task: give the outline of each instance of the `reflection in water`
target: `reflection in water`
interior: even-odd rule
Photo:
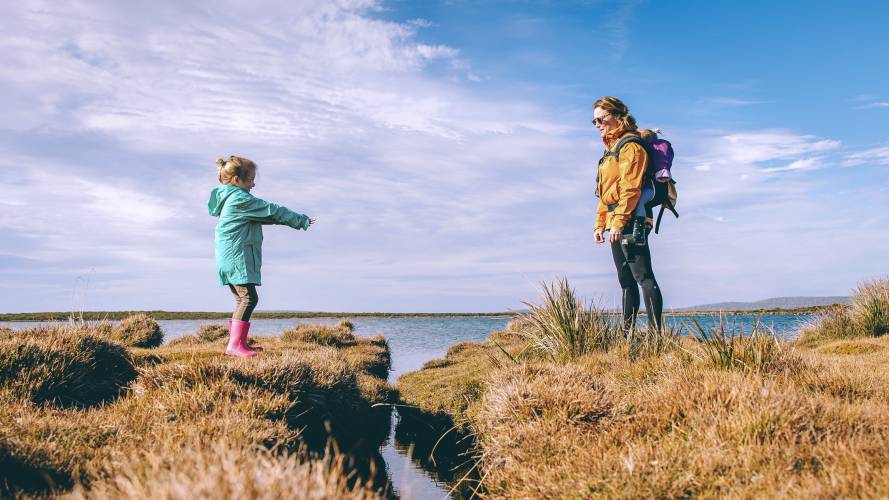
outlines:
[[[416,410],[403,407],[398,410],[399,418],[394,430],[394,446],[403,455],[411,458],[414,465],[424,471],[436,482],[447,486],[452,497],[467,498],[472,496],[479,479],[473,453],[474,441],[471,435],[459,431],[448,418],[432,422],[427,417],[421,417]]]

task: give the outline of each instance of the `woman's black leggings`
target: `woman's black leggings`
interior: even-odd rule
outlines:
[[[641,286],[650,325],[660,330],[662,325],[663,298],[652,269],[650,249],[649,245],[641,246],[623,246],[619,241],[611,244],[613,258],[617,269],[618,279],[623,291],[622,299],[624,327],[629,328],[635,325],[636,319],[640,306],[639,287]],[[632,231],[631,224],[624,228],[624,233]]]

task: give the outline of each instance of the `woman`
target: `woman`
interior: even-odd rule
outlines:
[[[607,238],[610,243],[619,281],[623,291],[622,299],[624,327],[628,329],[634,326],[640,305],[639,286],[641,286],[650,325],[660,330],[662,326],[663,299],[652,269],[650,247],[646,244],[636,244],[632,234],[632,218],[641,194],[648,158],[645,148],[640,143],[623,141],[620,150],[616,150],[620,140],[629,136],[638,136],[637,125],[627,106],[618,98],[607,96],[596,101],[593,106],[593,123],[600,132],[607,151],[598,165],[597,194],[600,198],[594,235],[596,243],[604,243],[606,239],[605,232],[609,232]]]

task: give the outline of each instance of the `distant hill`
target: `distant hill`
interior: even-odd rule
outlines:
[[[828,296],[826,297],[782,297],[770,298],[753,302],[726,302],[707,304],[675,309],[673,310],[678,312],[689,311],[722,311],[786,309],[794,309],[798,308],[822,306],[837,304],[848,304],[852,300],[847,296]]]

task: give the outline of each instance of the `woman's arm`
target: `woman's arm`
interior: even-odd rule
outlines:
[[[634,143],[629,143],[623,146],[619,159],[619,166],[620,176],[618,190],[619,195],[617,205],[613,211],[611,225],[612,230],[620,231],[630,220],[641,195],[642,184],[648,159],[647,153],[641,145]]]

